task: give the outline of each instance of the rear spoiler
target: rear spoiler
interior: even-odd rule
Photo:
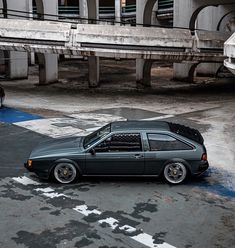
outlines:
[[[204,140],[200,132],[196,129],[191,128],[183,125],[169,122],[168,123],[170,130],[171,131],[175,133],[185,137],[194,141],[202,145],[203,145],[204,141]]]

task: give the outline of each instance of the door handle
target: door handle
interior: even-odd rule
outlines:
[[[137,159],[140,159],[144,157],[143,155],[139,154],[135,154],[133,157]]]

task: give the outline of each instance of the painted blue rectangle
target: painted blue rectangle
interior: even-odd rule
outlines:
[[[41,119],[42,117],[38,115],[32,114],[15,109],[13,108],[4,107],[0,108],[0,122],[11,123],[26,121],[38,119]]]

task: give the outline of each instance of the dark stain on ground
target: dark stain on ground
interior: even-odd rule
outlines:
[[[158,211],[157,206],[158,205],[147,202],[143,202],[145,203],[137,203],[135,207],[134,206],[134,211],[130,214],[131,216],[137,219],[141,219],[146,222],[149,222],[151,218],[147,217],[144,216],[140,213],[147,212],[153,213]]]
[[[59,216],[61,212],[59,211],[61,210],[56,210],[52,212],[49,213],[52,215]]]
[[[7,187],[9,186],[4,186],[6,189],[2,191],[1,192],[0,196],[4,198],[6,198],[14,200],[23,201],[28,200],[32,198],[32,196],[28,196],[20,194],[20,193],[13,190],[12,191],[12,187],[11,186]]]
[[[84,201],[79,200],[75,199],[72,199],[64,196],[60,196],[60,197],[51,198],[47,198],[46,201],[47,203],[52,205],[57,208],[64,209],[68,208],[71,209],[71,206],[77,206],[82,205],[86,202]]]
[[[17,237],[13,237],[12,239],[18,244],[23,244],[27,247],[42,248],[48,247],[52,248],[57,247],[57,246],[62,240],[66,240],[70,241],[77,237],[83,236],[87,231],[89,227],[89,225],[77,221],[73,221],[73,220],[68,223],[63,226],[64,227],[59,227],[52,230],[45,230],[40,233],[34,233],[26,231],[21,231],[17,232]]]
[[[85,247],[93,243],[94,243],[94,242],[84,237],[81,239],[81,240],[75,243],[75,247],[80,248]]]
[[[70,192],[66,194],[73,195],[77,192],[75,191],[85,192],[89,191],[91,187],[95,187],[96,185],[97,184],[83,183],[76,183],[69,185],[65,185],[61,186],[60,184],[54,184],[53,187],[58,193],[64,193],[65,190],[72,190],[76,192]]]
[[[101,236],[98,235],[96,230],[92,231],[93,230],[88,230],[86,234],[86,237],[92,239],[101,239]]]
[[[153,243],[156,244],[163,244],[165,241],[163,239],[166,235],[168,233],[164,232],[158,232],[160,233],[156,233],[153,237]]]
[[[43,207],[39,209],[43,211],[45,210],[49,210],[51,209],[47,207]]]

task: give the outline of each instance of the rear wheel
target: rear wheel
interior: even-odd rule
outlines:
[[[173,184],[179,184],[183,182],[186,179],[187,175],[187,169],[185,165],[183,163],[179,162],[174,162],[167,164],[164,169],[164,177],[167,182]]]
[[[73,164],[69,163],[60,163],[56,165],[53,171],[54,178],[60,183],[65,184],[71,183],[76,179],[77,175],[77,170],[75,166]]]

